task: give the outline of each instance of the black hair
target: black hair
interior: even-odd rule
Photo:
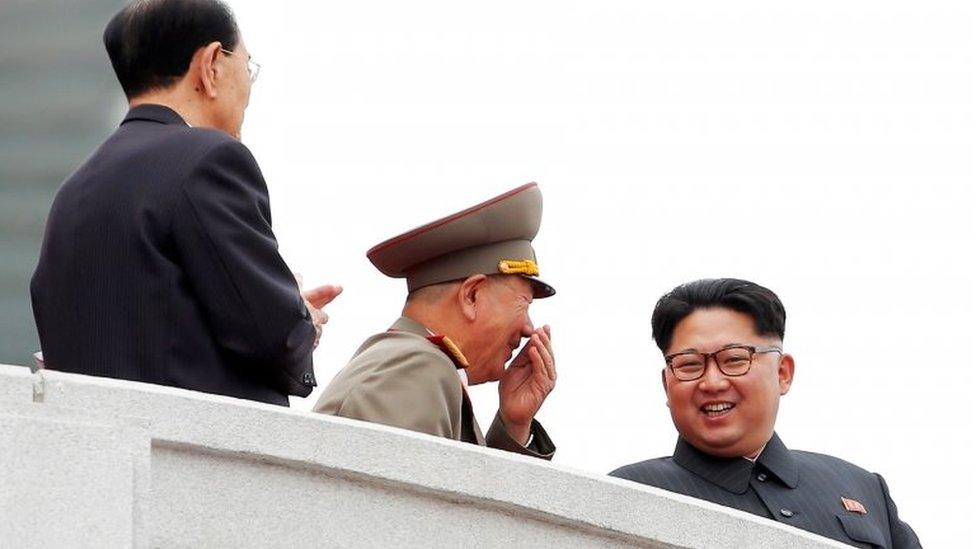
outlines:
[[[775,293],[768,289],[755,283],[738,279],[724,278],[722,279],[704,279],[680,285],[661,297],[655,306],[652,316],[652,334],[657,345],[664,353],[670,345],[674,331],[678,323],[697,309],[710,308],[723,308],[733,310],[750,316],[754,322],[756,333],[761,336],[777,335],[782,341],[785,334],[786,313],[783,305]]]
[[[165,88],[174,84],[187,72],[194,53],[201,47],[218,40],[224,49],[232,51],[237,47],[239,32],[233,13],[227,5],[218,0],[137,0],[119,11],[106,26],[103,36],[103,41],[115,72],[127,98],[132,98],[151,90]]]

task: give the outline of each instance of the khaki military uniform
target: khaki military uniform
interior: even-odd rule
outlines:
[[[542,426],[533,419],[528,446],[524,446],[512,439],[498,414],[484,437],[475,419],[465,385],[457,371],[469,365],[460,350],[445,337],[431,333],[424,325],[402,316],[388,331],[368,338],[351,360],[328,385],[313,410],[319,412],[388,425],[547,459],[551,459],[555,448]],[[542,194],[535,183],[529,183],[489,200],[386,240],[370,249],[366,255],[381,273],[391,277],[406,279],[408,292],[441,283],[464,279],[474,274],[520,276],[529,281],[536,299],[552,296],[556,291],[540,278],[532,241],[541,226]]]
[[[388,331],[373,336],[366,340],[351,360],[330,383],[313,409],[317,412],[388,425],[551,460],[555,447],[539,422],[533,421],[529,446],[523,446],[509,436],[498,413],[485,437],[473,414],[471,402],[457,372],[458,366],[450,353],[428,338],[431,334],[424,326],[407,317],[400,317]]]

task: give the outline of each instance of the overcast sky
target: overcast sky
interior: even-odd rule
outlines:
[[[612,2],[455,2],[232,2],[253,58],[263,66],[247,114],[243,137],[258,159],[269,184],[276,233],[286,260],[309,284],[340,283],[347,289],[328,311],[332,320],[314,360],[322,388],[368,335],[385,329],[399,315],[406,284],[381,276],[364,257],[369,246],[532,180],[541,184],[546,209],[536,247],[543,277],[558,289],[556,297],[533,304],[532,319],[552,326],[560,382],[539,415],[559,447],[554,464],[603,473],[623,464],[670,454],[676,438],[659,381],[663,360],[650,338],[649,317],[656,298],[681,282],[704,277],[741,276],[777,291],[788,311],[786,346],[797,362],[794,389],[782,400],[777,430],[789,447],[833,454],[885,475],[902,515],[929,546],[958,546],[972,540],[974,341],[973,209],[975,8],[972,2]],[[486,426],[498,405],[494,385],[473,389],[477,415]],[[309,410],[318,392],[292,405]]]

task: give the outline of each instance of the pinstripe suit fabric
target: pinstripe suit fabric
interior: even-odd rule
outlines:
[[[912,528],[898,518],[897,510],[883,478],[837,458],[821,454],[789,450],[775,433],[755,463],[742,458],[720,458],[704,454],[679,437],[673,457],[653,459],[625,466],[611,472],[612,476],[631,480],[748,512],[859,547],[909,548],[921,546]],[[856,500],[868,510],[866,514],[846,510],[841,498]]]
[[[176,112],[161,105],[143,105],[132,108],[118,130],[62,185],[53,204],[31,290],[35,318],[46,363],[51,369],[173,386],[288,406],[288,394],[307,396],[314,385],[312,362],[314,329],[292,274],[279,254],[271,225],[267,188],[258,165],[245,146],[221,131],[188,127]]]

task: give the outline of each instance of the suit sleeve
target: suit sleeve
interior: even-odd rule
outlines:
[[[192,168],[182,186],[177,210],[173,217],[174,243],[189,285],[209,320],[210,327],[221,348],[242,368],[248,368],[286,394],[307,396],[315,385],[312,364],[314,329],[293,275],[279,254],[272,228],[267,187],[251,153],[238,141],[225,141],[211,148]]]
[[[910,526],[899,518],[898,514],[897,507],[890,496],[888,487],[885,481],[881,475],[876,474],[881,486],[885,499],[892,542],[893,549],[921,548],[921,545],[918,537]]]
[[[343,417],[378,423],[456,440],[460,438],[462,391],[459,379],[452,364],[441,364],[448,359],[423,352],[411,352],[397,357],[397,363],[379,375],[370,376],[354,387],[343,399],[336,414]]]
[[[501,418],[500,413],[497,413],[485,438],[486,445],[490,447],[543,459],[551,460],[555,452],[555,445],[541,424],[535,420],[532,421],[530,442],[526,447],[513,439],[509,434]]]

